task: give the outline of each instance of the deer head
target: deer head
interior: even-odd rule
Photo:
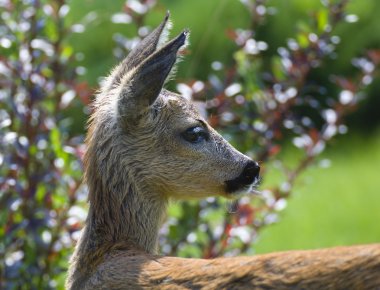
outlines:
[[[172,40],[159,48],[165,30],[168,25],[168,14],[164,21],[133,50],[108,78],[96,100],[95,108],[88,136],[88,150],[86,158],[86,178],[91,190],[91,186],[107,188],[108,193],[121,195],[113,198],[121,200],[128,191],[123,180],[130,180],[139,191],[151,194],[151,198],[176,198],[185,199],[219,195],[232,198],[236,193],[247,191],[258,181],[259,165],[235,149],[207,123],[192,103],[180,95],[162,88],[177,59],[178,52],[183,48],[190,33],[186,29]]]

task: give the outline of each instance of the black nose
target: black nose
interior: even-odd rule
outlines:
[[[241,174],[236,178],[232,180],[226,181],[226,189],[228,193],[230,193],[238,191],[249,185],[250,185],[259,177],[260,167],[258,163],[254,161],[249,161],[246,165]]]

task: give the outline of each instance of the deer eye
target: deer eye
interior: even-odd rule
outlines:
[[[191,143],[199,143],[209,139],[209,134],[203,127],[197,126],[195,127],[191,127],[181,134],[183,138],[187,141]]]

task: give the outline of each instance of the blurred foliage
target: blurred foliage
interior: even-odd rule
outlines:
[[[154,8],[145,17],[144,25],[152,27],[159,23],[167,10],[171,11],[171,17],[174,23],[172,35],[178,34],[183,27],[188,27],[192,31],[189,50],[190,57],[184,59],[177,74],[177,79],[196,78],[202,80],[207,80],[211,63],[217,60],[228,66],[234,62],[232,55],[235,50],[234,42],[228,42],[228,31],[232,29],[250,27],[251,19],[251,14],[239,0],[194,0],[190,1],[182,0],[162,0],[157,2]],[[89,70],[85,77],[93,87],[97,86],[97,80],[100,76],[104,76],[116,62],[114,56],[110,53],[114,48],[114,38],[116,33],[132,38],[138,35],[138,27],[121,22],[110,22],[113,13],[119,13],[125,0],[116,0],[109,2],[98,0],[72,0],[70,5],[72,9],[67,18],[77,21],[95,13],[98,17],[90,25],[86,25],[86,34],[74,34],[69,39],[76,51],[83,51],[85,58],[82,63]],[[372,1],[350,0],[345,7],[346,15],[355,15],[348,22],[337,23],[334,29],[334,35],[339,37],[340,42],[336,49],[337,57],[331,58],[317,69],[312,71],[312,78],[324,84],[331,90],[335,87],[329,84],[328,76],[333,72],[337,74],[354,75],[355,71],[351,63],[352,58],[356,57],[368,49],[380,47],[380,36],[375,32],[380,25],[380,20],[377,16],[380,12],[380,1]],[[270,66],[270,59],[277,54],[277,47],[286,46],[288,39],[294,37],[295,30],[314,21],[314,14],[323,6],[320,0],[283,0],[279,1],[271,0],[268,3],[270,17],[265,17],[265,24],[255,27],[255,33],[257,38],[269,44],[268,48],[261,56],[264,61],[264,70]],[[380,85],[377,81],[367,90],[368,96],[362,103],[358,111],[351,115],[348,120],[350,126],[358,130],[371,132],[380,124],[380,116],[376,111],[380,106],[380,98],[376,95],[380,89]],[[71,129],[82,130],[82,127],[76,128]]]
[[[0,64],[0,201],[1,208],[0,219],[0,268],[2,289],[38,289],[55,288],[58,284],[62,285],[67,267],[67,259],[73,244],[73,234],[78,233],[80,226],[77,215],[80,210],[76,209],[81,186],[82,167],[80,157],[83,152],[83,138],[79,136],[70,136],[67,131],[71,123],[70,119],[65,118],[62,112],[73,106],[81,105],[80,98],[86,95],[85,85],[76,81],[77,74],[81,72],[81,68],[70,65],[76,56],[72,48],[66,41],[66,36],[73,27],[67,26],[64,20],[69,8],[63,1],[56,1],[1,1],[0,45],[1,49]]]
[[[208,116],[211,124],[221,130],[229,141],[262,163],[263,175],[276,176],[275,181],[260,192],[254,191],[256,198],[243,198],[233,204],[213,197],[199,202],[187,202],[170,205],[168,219],[162,230],[161,245],[163,253],[188,257],[211,257],[252,252],[260,230],[278,220],[278,212],[284,209],[299,177],[316,159],[335,136],[348,132],[345,117],[357,109],[365,97],[365,91],[376,76],[380,59],[379,44],[375,38],[359,45],[349,35],[343,36],[359,18],[349,11],[359,2],[337,1],[292,1],[298,5],[284,6],[287,1],[244,0],[240,1],[194,1],[192,14],[184,10],[183,2],[144,0],[112,1],[72,1],[0,0],[1,13],[0,32],[0,186],[0,261],[1,289],[43,289],[62,288],[68,259],[85,217],[83,206],[87,191],[81,184],[82,169],[81,160],[84,149],[81,125],[93,91],[88,83],[95,87],[95,78],[104,74],[113,62],[112,58],[122,59],[131,48],[152,29],[150,23],[157,23],[169,6],[177,23],[175,30],[181,30],[196,9],[202,15],[213,9],[211,17],[197,17],[193,29],[194,44],[187,52],[193,56],[184,63],[185,72],[179,75],[179,82],[170,84],[186,97],[194,99]],[[284,161],[282,153],[286,141],[291,141],[294,159]],[[121,32],[117,24],[124,24],[125,32]],[[226,45],[225,35],[231,40]]]

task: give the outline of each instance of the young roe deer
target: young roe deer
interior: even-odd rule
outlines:
[[[166,207],[169,199],[203,198],[210,195],[232,197],[241,192],[247,192],[259,182],[259,164],[237,151],[211,127],[190,102],[179,95],[165,90],[163,86],[177,59],[178,52],[185,45],[188,35],[186,30],[163,46],[163,36],[168,25],[168,14],[164,21],[133,50],[121,64],[115,68],[102,87],[101,92],[97,95],[86,141],[88,146],[84,161],[86,182],[89,190],[89,213],[80,239],[72,256],[66,285],[67,289],[207,289],[257,288],[296,289],[344,289],[380,287],[380,246],[376,245],[331,249],[316,251],[278,253],[253,257],[223,258],[209,260],[157,256],[157,238],[159,229],[165,217]]]

